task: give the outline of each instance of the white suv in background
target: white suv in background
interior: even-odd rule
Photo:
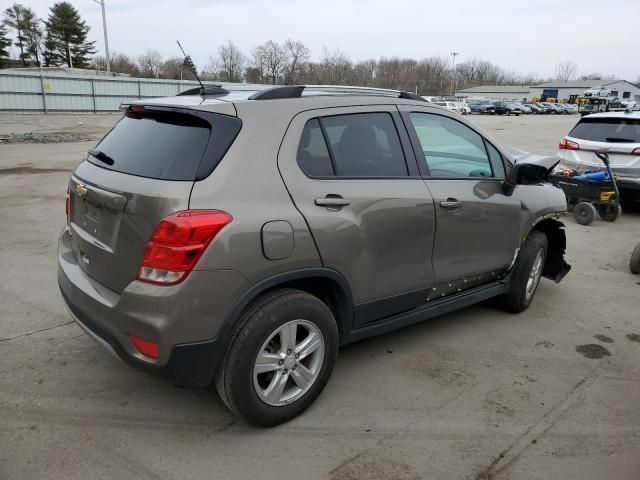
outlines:
[[[623,200],[640,200],[640,112],[604,112],[589,115],[582,117],[567,136],[562,139],[559,145],[558,156],[561,160],[561,165],[580,171],[596,170],[603,167],[602,162],[595,156],[595,151],[606,148],[609,153],[611,168],[616,175]]]

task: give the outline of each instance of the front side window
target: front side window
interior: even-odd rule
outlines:
[[[492,169],[482,137],[467,126],[457,121],[441,115],[412,112],[410,116],[424,154],[430,177],[492,177]]]
[[[400,177],[408,175],[406,163],[398,134],[391,115],[387,113],[376,113],[353,114],[322,117],[320,121],[324,129],[335,164],[336,175],[340,177]]]
[[[505,179],[505,169],[502,157],[498,150],[494,146],[487,142],[485,142],[493,170],[496,178]]]

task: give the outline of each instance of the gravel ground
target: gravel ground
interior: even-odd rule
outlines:
[[[341,480],[366,479],[635,480],[640,470],[640,373],[640,319],[638,313],[640,278],[628,272],[629,257],[640,236],[640,212],[626,211],[614,224],[598,221],[585,228],[566,216],[570,273],[559,285],[544,280],[529,311],[514,316],[483,304],[343,348],[330,383],[317,402],[301,418],[269,430],[256,429],[231,416],[212,389],[181,389],[122,365],[93,342],[69,319],[56,285],[56,241],[64,221],[64,194],[70,173],[93,142],[0,145],[0,263],[4,279],[0,287],[0,479],[179,479],[192,478],[284,480],[299,478]],[[558,141],[571,127],[577,117],[472,117],[476,122],[502,142],[540,153],[554,153]],[[55,132],[101,135],[118,116],[0,116],[0,133]]]
[[[28,133],[20,133],[16,134],[0,135],[0,144],[20,144],[43,143],[58,143],[81,142],[89,141],[98,139],[99,138],[86,135],[74,133],[57,132],[45,133],[38,133],[30,132]]]

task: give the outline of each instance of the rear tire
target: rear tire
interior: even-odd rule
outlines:
[[[631,273],[636,274],[640,274],[640,242],[635,248],[633,252],[630,260],[630,264],[629,266]]]
[[[615,206],[610,204],[600,204],[597,209],[599,217],[603,220],[609,222],[613,222],[621,216],[622,212],[622,207],[619,205]]]
[[[548,243],[546,235],[541,232],[535,230],[530,232],[528,236],[520,250],[511,274],[510,289],[508,293],[501,297],[501,304],[508,311],[514,313],[519,313],[525,310],[530,306],[536,291],[545,265]]]
[[[594,220],[596,215],[596,209],[591,203],[585,202],[580,202],[574,207],[573,214],[576,222],[582,225],[587,225],[591,224]]]
[[[306,292],[293,289],[280,289],[265,294],[250,306],[243,315],[215,378],[216,387],[222,400],[233,413],[259,426],[274,426],[290,420],[299,415],[313,403],[323,390],[333,370],[338,349],[338,329],[331,310],[318,298]],[[312,338],[317,345],[314,349],[304,343]]]

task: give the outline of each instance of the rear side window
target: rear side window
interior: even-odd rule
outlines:
[[[399,177],[408,175],[406,163],[398,134],[391,115],[387,113],[364,113],[324,117],[320,120],[325,131],[335,163],[336,175],[346,177]]]
[[[636,143],[640,143],[640,119],[626,118],[622,117],[600,118],[593,118],[585,117],[574,127],[569,136],[580,139],[601,142]]]
[[[172,112],[146,113],[142,115],[128,112],[102,140],[95,148],[112,159],[114,164],[109,165],[90,155],[87,160],[101,167],[128,174],[163,180],[192,181],[206,177],[215,167],[235,138],[240,128],[240,120],[234,117],[210,113],[211,122],[194,115]]]
[[[297,154],[297,160],[300,167],[306,175],[313,177],[324,176],[333,176],[334,174],[330,156],[318,119],[312,119],[306,123],[301,138]]]

